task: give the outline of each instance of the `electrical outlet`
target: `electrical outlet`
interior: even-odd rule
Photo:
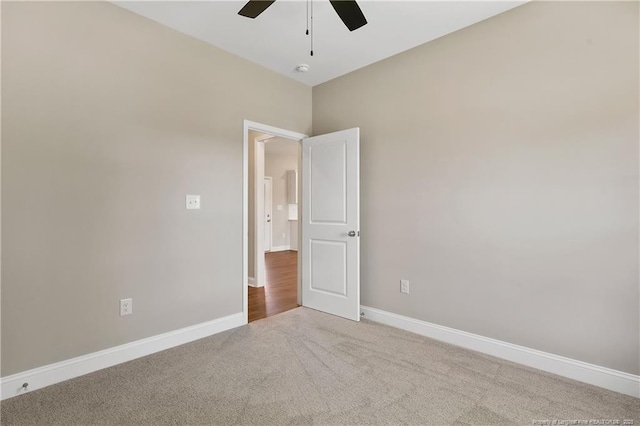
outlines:
[[[132,301],[131,297],[126,299],[121,299],[120,302],[120,316],[123,316],[132,314]]]
[[[402,293],[409,294],[409,281],[407,280],[400,280],[400,292]]]
[[[186,195],[186,209],[200,209],[200,195]]]

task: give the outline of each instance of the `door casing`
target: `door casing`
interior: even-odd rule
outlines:
[[[301,140],[308,137],[308,135],[255,122],[248,120],[243,120],[243,226],[243,258],[242,262],[243,316],[244,325],[248,323],[248,224],[249,217],[248,204],[249,174],[249,131],[251,130],[270,135],[296,140],[300,143]],[[298,288],[297,295],[297,303],[301,305],[301,249],[299,246],[297,265],[297,284]],[[262,217],[254,223],[257,225],[253,235],[264,235],[264,230],[262,224]],[[299,207],[298,212],[298,234],[299,238],[301,234],[300,225],[300,214],[301,210]],[[259,248],[258,244],[254,244],[255,254],[256,257]],[[301,188],[299,185],[298,190],[298,199],[301,200]],[[253,188],[261,188],[260,182]],[[262,168],[262,177],[264,174],[264,168]],[[262,252],[264,259],[264,249]],[[300,157],[297,162],[300,163]]]

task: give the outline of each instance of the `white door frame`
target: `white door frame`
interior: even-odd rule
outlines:
[[[243,231],[243,253],[242,270],[243,320],[244,324],[248,324],[248,222],[249,218],[248,205],[249,169],[248,155],[249,151],[249,130],[253,130],[258,132],[300,141],[309,136],[304,134],[259,123],[244,119],[243,124]],[[298,286],[298,304],[301,304],[301,250],[303,249],[299,243],[298,252],[298,272],[297,276]],[[262,220],[257,220],[255,224],[254,235],[263,235],[264,231],[262,225]],[[258,182],[263,182],[264,172],[264,160],[261,167],[261,176],[258,176],[258,167],[256,167],[255,180],[262,179]],[[303,206],[299,205],[298,212],[298,238],[301,234],[300,229],[301,222],[300,215]],[[257,242],[261,238],[256,238],[255,250],[258,251]],[[261,187],[258,185],[254,185],[254,190]],[[259,203],[256,203],[256,211],[258,209]],[[302,197],[298,196],[299,201],[302,201]],[[264,159],[264,150],[262,150],[262,155]],[[262,144],[256,144],[256,148],[259,145],[265,146]],[[256,190],[255,192],[259,193],[263,191]],[[264,250],[262,258],[264,263]]]

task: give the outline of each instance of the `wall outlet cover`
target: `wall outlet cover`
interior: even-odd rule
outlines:
[[[200,209],[200,195],[186,195],[186,209]]]
[[[131,315],[132,313],[132,301],[131,297],[126,299],[121,299],[120,302],[120,316]]]

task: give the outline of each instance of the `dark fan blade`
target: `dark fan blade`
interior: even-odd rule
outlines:
[[[267,9],[275,0],[250,0],[245,5],[238,13],[239,15],[251,18],[255,18]]]
[[[353,31],[367,24],[367,21],[359,6],[355,0],[330,0],[330,2],[341,19],[350,31]]]

